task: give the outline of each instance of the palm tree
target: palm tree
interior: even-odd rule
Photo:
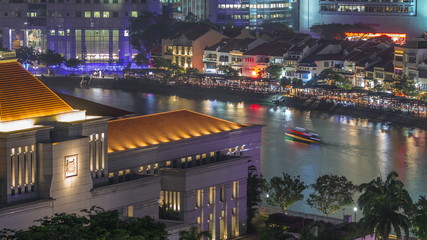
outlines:
[[[190,229],[185,231],[181,231],[179,234],[179,240],[201,240],[206,238],[211,239],[211,233],[206,231],[200,232],[199,233],[197,227],[191,227]]]
[[[371,234],[376,233],[376,239],[388,239],[389,234],[394,230],[399,239],[402,235],[403,230],[407,239],[409,235],[410,222],[406,214],[410,209],[412,205],[412,200],[408,192],[404,189],[404,185],[401,181],[397,179],[398,175],[396,172],[390,172],[384,182],[380,176],[368,183],[360,185],[359,189],[362,193],[358,200],[358,204],[364,214],[359,223],[363,234]]]

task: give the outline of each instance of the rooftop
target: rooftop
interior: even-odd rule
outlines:
[[[246,127],[246,125],[243,125],[187,110],[178,110],[169,112],[146,115],[128,118],[115,120],[110,121],[108,125],[108,153],[138,148],[196,137],[234,130]]]
[[[33,75],[27,71],[15,60],[0,60],[0,121],[10,121],[53,115],[73,111],[73,108],[64,101]]]

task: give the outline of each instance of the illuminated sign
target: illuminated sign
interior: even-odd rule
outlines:
[[[349,32],[345,32],[346,39],[351,40],[366,40],[374,38],[384,37],[388,37],[392,41],[397,44],[398,44],[402,45],[406,43],[407,35],[402,33],[363,33]]]
[[[65,159],[65,176],[68,177],[77,176],[77,155],[72,155],[70,156],[66,156]]]

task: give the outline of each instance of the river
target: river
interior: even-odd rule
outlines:
[[[241,102],[232,101],[225,99],[206,99],[188,94],[177,96],[96,88],[87,89],[68,86],[50,86],[53,90],[123,109],[140,114],[147,114],[182,109],[188,109],[239,123],[261,124],[265,125],[263,132],[262,155],[262,173],[268,179],[284,172],[294,175],[299,175],[304,182],[308,184],[314,183],[317,177],[324,174],[332,174],[343,175],[356,184],[368,182],[378,176],[386,176],[389,171],[396,171],[410,193],[415,202],[420,195],[426,195],[427,189],[427,131],[421,129],[411,128],[343,116],[311,111],[304,111],[271,104],[267,99]],[[324,143],[317,145],[312,145],[284,140],[284,131],[290,126],[298,126],[313,130],[319,133]],[[304,202],[299,202],[291,207],[290,210],[312,213],[319,213]],[[348,214],[353,214],[353,206],[348,206],[343,213]],[[343,212],[335,213],[335,217],[342,217]]]

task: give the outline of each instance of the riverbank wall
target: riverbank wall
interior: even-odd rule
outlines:
[[[59,86],[65,84],[68,86],[73,86],[81,88],[92,88],[117,89],[127,91],[139,91],[148,93],[152,93],[168,95],[176,95],[191,98],[214,99],[237,102],[243,101],[258,102],[263,103],[270,102],[275,94],[268,94],[260,92],[239,91],[239,90],[222,87],[217,87],[207,88],[189,85],[169,85],[156,81],[137,79],[124,79],[102,78],[92,78],[89,82],[83,81],[81,77],[41,77],[40,80],[49,86]]]
[[[427,119],[425,118],[412,116],[406,113],[402,113],[372,108],[363,107],[359,107],[352,105],[345,106],[345,105],[332,102],[328,102],[313,98],[288,97],[280,104],[285,106],[309,111],[313,110],[331,113],[332,114],[351,116],[351,117],[368,119],[373,121],[384,122],[411,127],[415,127],[420,128],[427,129]]]

